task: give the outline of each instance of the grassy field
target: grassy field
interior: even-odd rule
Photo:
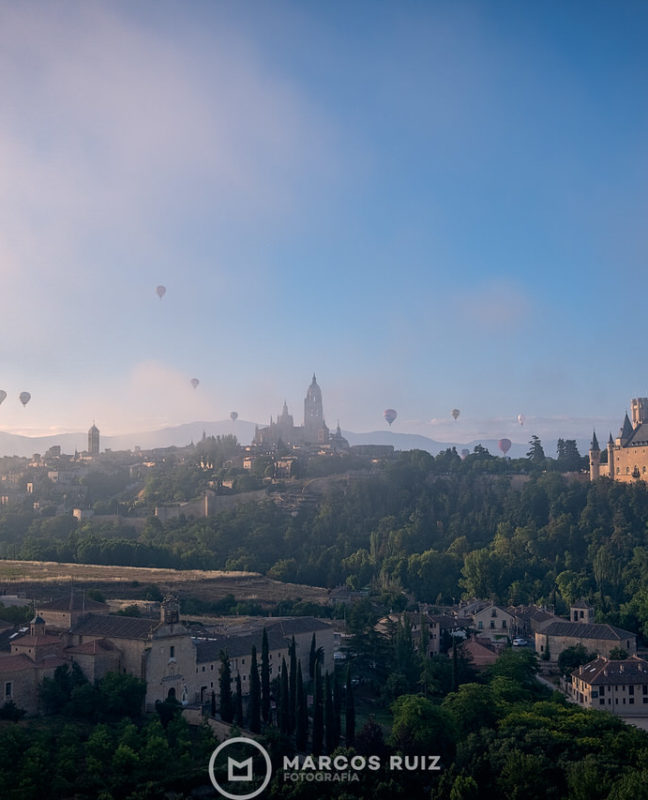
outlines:
[[[179,594],[189,594],[204,601],[216,601],[232,593],[238,601],[257,601],[261,603],[273,603],[287,599],[298,599],[318,603],[326,603],[329,597],[325,588],[283,583],[269,579],[258,573],[192,570],[183,570],[44,562],[0,560],[0,589],[9,594],[20,592],[33,597],[57,596],[63,589],[73,585],[79,588],[98,588],[108,596],[117,597],[132,597],[141,586],[155,584],[162,592],[173,591]]]

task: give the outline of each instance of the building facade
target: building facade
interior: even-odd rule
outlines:
[[[624,660],[610,660],[604,657],[600,657],[580,667],[572,673],[568,689],[570,698],[583,707],[609,711],[622,716],[648,716],[648,662],[634,655]]]
[[[253,441],[255,445],[270,448],[276,447],[280,442],[286,445],[329,444],[330,438],[330,433],[324,419],[322,396],[321,389],[317,383],[315,374],[313,374],[312,382],[308,388],[304,402],[304,421],[302,426],[295,426],[293,417],[289,412],[285,401],[281,413],[274,422],[271,417],[270,425],[256,430]]]
[[[595,480],[601,477],[608,477],[616,481],[627,482],[638,480],[648,480],[648,398],[640,397],[631,399],[631,418],[626,414],[616,439],[610,434],[605,451],[601,451],[596,434],[594,432],[589,452],[590,466],[590,479]]]

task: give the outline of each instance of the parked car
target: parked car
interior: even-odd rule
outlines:
[[[528,645],[528,641],[524,638],[514,638],[512,643],[514,647],[519,647],[526,646]]]

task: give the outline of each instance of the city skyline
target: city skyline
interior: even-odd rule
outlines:
[[[6,4],[0,10],[0,62],[6,99],[0,112],[0,263],[1,387],[0,431],[33,435],[87,429],[94,418],[105,436],[230,416],[263,424],[286,403],[295,412],[313,371],[323,389],[326,424],[360,432],[385,429],[384,408],[398,409],[392,430],[449,442],[504,436],[520,442],[530,435],[575,438],[616,433],[633,397],[648,395],[648,381],[637,368],[643,332],[632,299],[646,272],[648,102],[646,98],[648,8],[639,2],[571,4],[391,3],[174,3]],[[26,407],[17,400],[22,390],[32,394]]]

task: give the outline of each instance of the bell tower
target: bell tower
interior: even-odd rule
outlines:
[[[321,390],[317,383],[315,374],[313,374],[312,382],[308,389],[304,403],[304,432],[306,440],[313,443],[321,440],[321,431],[325,426],[324,422],[322,398]]]

